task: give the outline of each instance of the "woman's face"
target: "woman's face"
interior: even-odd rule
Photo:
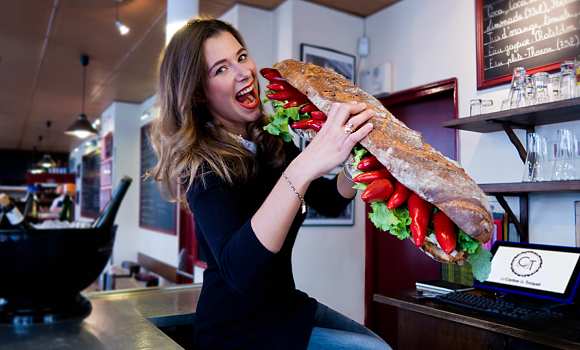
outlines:
[[[247,123],[258,120],[261,114],[255,63],[249,56],[248,51],[228,32],[221,32],[205,41],[203,48],[204,54],[208,67],[208,80],[205,92],[208,100],[208,107],[217,124],[221,124],[230,131],[245,136],[245,130]]]

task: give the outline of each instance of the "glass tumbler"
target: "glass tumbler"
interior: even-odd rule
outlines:
[[[549,90],[549,74],[545,72],[540,72],[533,74],[532,79],[534,87],[534,102],[537,104],[546,103],[550,101]]]
[[[576,178],[575,159],[577,152],[577,142],[574,133],[568,129],[559,129],[557,132],[557,140],[555,152],[554,165],[552,176],[552,180],[562,181],[563,180],[572,180]]]
[[[536,133],[527,133],[527,152],[526,161],[524,167],[524,174],[522,179],[524,182],[545,181],[545,169],[547,157],[547,144],[545,138]]]
[[[552,75],[551,74],[549,82],[550,100],[552,101],[556,101],[561,99],[560,88],[561,75],[560,73],[556,73]]]
[[[513,72],[511,86],[508,96],[508,99],[510,108],[517,108],[526,106],[527,102],[526,81],[526,72],[524,67],[516,67]]]
[[[567,99],[575,97],[576,84],[575,61],[568,60],[561,63],[560,70],[561,77],[560,82],[560,91],[561,99]]]

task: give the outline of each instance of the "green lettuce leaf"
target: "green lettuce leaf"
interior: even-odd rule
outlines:
[[[467,261],[471,265],[472,269],[473,277],[481,282],[487,279],[491,270],[491,260],[492,256],[491,253],[480,245],[474,253],[468,255]]]
[[[265,131],[273,135],[282,137],[285,142],[292,142],[292,136],[289,130],[289,124],[290,120],[297,121],[306,117],[307,115],[299,113],[299,107],[293,107],[287,109],[283,108],[284,103],[280,101],[265,99],[265,103],[271,103],[274,109],[274,114],[269,116],[269,123],[264,128]]]
[[[459,250],[466,251],[469,255],[474,254],[481,245],[480,242],[474,239],[470,236],[460,229],[459,230],[457,240],[457,250]]]
[[[389,210],[384,202],[375,202],[370,204],[372,211],[369,215],[369,218],[376,227],[393,235],[399,239],[403,240],[410,237],[410,232],[408,227],[411,221],[408,209],[406,208],[398,208],[393,210]]]

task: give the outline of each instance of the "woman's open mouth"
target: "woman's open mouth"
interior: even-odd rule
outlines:
[[[252,84],[246,87],[237,93],[235,97],[239,104],[243,107],[247,109],[255,109],[258,105],[260,101],[257,95],[257,92],[254,81]]]

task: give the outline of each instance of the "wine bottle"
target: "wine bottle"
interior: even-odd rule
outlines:
[[[25,221],[24,217],[20,211],[15,205],[13,200],[9,196],[4,193],[0,194],[0,206],[5,216],[8,220],[11,226],[21,229],[26,230],[34,230],[34,227]]]
[[[117,213],[121,203],[132,181],[131,177],[124,176],[121,180],[114,193],[111,199],[97,219],[93,222],[93,228],[112,227]]]
[[[67,194],[66,193],[62,202],[62,207],[60,212],[59,219],[61,221],[65,221],[72,222],[73,220],[73,203],[69,195]]]

